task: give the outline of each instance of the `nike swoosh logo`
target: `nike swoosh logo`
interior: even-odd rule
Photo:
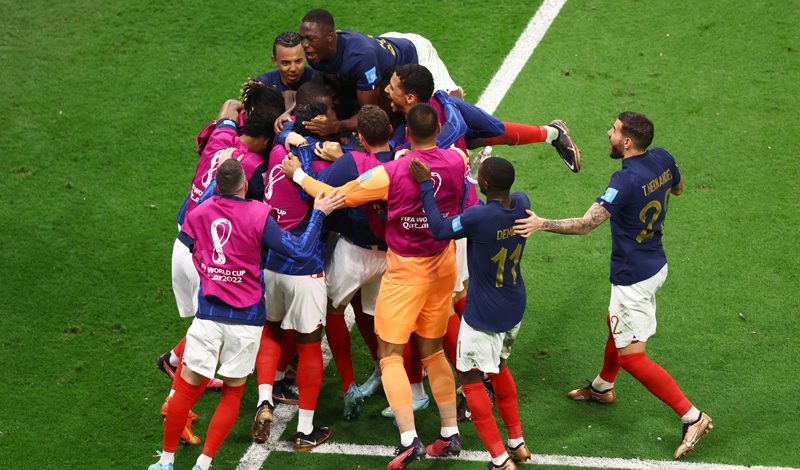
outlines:
[[[401,462],[409,455],[413,452],[414,448],[412,446],[411,448],[400,454],[394,459],[390,462],[390,465],[393,464]]]

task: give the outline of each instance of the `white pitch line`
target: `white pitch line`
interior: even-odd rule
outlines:
[[[491,114],[493,114],[523,68],[567,0],[545,0],[527,26],[493,78],[478,100],[476,106]]]
[[[294,405],[290,405],[278,404],[274,410],[274,417],[271,427],[270,437],[265,444],[251,444],[247,451],[238,464],[236,470],[255,470],[260,469],[272,450],[283,444],[277,440],[283,433],[288,423],[298,411],[298,406]],[[322,342],[323,366],[323,370],[333,357],[326,337],[323,336]],[[345,311],[345,319],[349,331],[355,322],[354,311],[349,304]],[[294,451],[293,447],[290,443],[291,450]]]

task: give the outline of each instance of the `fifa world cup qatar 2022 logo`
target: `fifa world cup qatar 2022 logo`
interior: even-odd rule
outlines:
[[[221,265],[226,263],[226,257],[223,252],[223,247],[229,240],[232,230],[232,225],[230,221],[224,218],[218,218],[211,225],[211,234],[214,246],[212,260],[216,264]]]

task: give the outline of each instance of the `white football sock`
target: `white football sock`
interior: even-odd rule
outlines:
[[[201,454],[198,458],[195,464],[200,466],[202,470],[208,470],[211,465],[212,457],[209,457],[204,454]]]
[[[451,427],[441,427],[440,436],[446,438],[459,434],[458,428],[457,426],[453,426]]]
[[[273,385],[263,384],[258,385],[258,392],[259,396],[257,406],[260,406],[266,399],[270,404],[274,405],[273,400],[272,393],[273,389]]]
[[[508,444],[509,448],[515,449],[516,448],[520,445],[524,443],[524,438],[520,437],[520,438],[513,439],[509,438],[508,440]]]
[[[681,417],[682,423],[692,423],[696,421],[701,417],[701,413],[696,407],[692,406],[692,407],[685,415]]]
[[[275,378],[275,382],[282,380],[286,377],[285,376],[286,371],[276,371]]]
[[[180,359],[178,355],[172,350],[168,362],[173,367],[177,367]]]
[[[547,136],[545,140],[546,143],[550,144],[556,139],[559,137],[559,130],[556,128],[552,126],[543,126],[547,131]]]
[[[599,392],[605,392],[609,390],[614,388],[614,382],[608,382],[604,380],[598,375],[592,383],[592,387]]]
[[[418,383],[412,383],[411,386],[413,400],[417,401],[416,400],[424,398],[427,396],[422,382]]]
[[[415,437],[416,439],[417,435],[417,434],[415,430],[410,430],[412,431],[407,431],[400,434],[401,441],[401,445],[404,446],[408,446],[412,444]]]
[[[165,465],[170,464],[174,464],[174,453],[166,452],[162,452],[160,455],[160,460],[159,458],[158,464]]]
[[[493,464],[498,466],[503,464],[509,457],[508,453],[504,452],[501,456],[494,458],[492,458],[492,462]]]
[[[312,434],[313,429],[313,422],[314,410],[309,410],[299,409],[297,431],[306,435]]]

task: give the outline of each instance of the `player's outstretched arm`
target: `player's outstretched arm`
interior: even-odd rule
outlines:
[[[314,210],[304,233],[298,236],[292,234],[280,228],[272,217],[267,218],[262,238],[262,246],[300,262],[305,262],[314,256],[316,245],[321,231],[324,218],[343,203],[344,195],[337,195],[335,190],[326,196],[318,195],[315,201]]]
[[[540,218],[532,210],[526,210],[530,217],[524,219],[519,219],[515,221],[518,224],[514,228],[515,233],[525,238],[529,237],[533,233],[540,230],[563,234],[570,234],[585,235],[611,217],[610,213],[598,203],[594,203],[587,211],[583,217],[566,219],[554,220]]]

